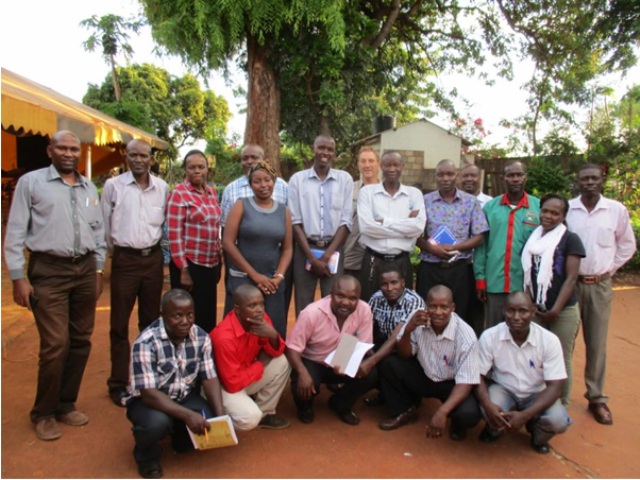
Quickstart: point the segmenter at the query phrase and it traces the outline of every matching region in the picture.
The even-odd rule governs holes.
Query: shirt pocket
[[[604,227],[598,228],[596,237],[596,241],[599,246],[603,248],[611,248],[615,243],[615,233],[613,229]]]
[[[173,380],[177,370],[177,364],[171,361],[167,361],[158,367],[159,373],[159,383],[158,387],[161,387],[171,383]]]
[[[165,213],[163,208],[152,206],[147,206],[146,209],[147,217],[150,225],[161,227],[164,222],[165,218]]]
[[[88,224],[93,227],[99,223],[103,220],[102,212],[99,203],[97,199],[88,199],[88,206],[85,207],[85,217]]]
[[[188,221],[192,223],[205,223],[209,221],[210,215],[201,207],[191,203],[188,207]]]
[[[187,384],[191,384],[195,381],[199,371],[199,362],[195,360],[188,363],[185,368],[184,375],[184,379]]]

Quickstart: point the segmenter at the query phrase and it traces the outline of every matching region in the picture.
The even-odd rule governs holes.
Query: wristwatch
[[[279,277],[280,278],[284,280],[285,278],[286,277],[282,274],[277,272],[275,274],[274,272],[273,278]]]
[[[102,274],[104,274],[104,270],[100,269],[97,269],[96,272],[98,274],[104,275]]]

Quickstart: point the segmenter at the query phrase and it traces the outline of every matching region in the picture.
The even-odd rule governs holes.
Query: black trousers
[[[472,303],[472,297],[475,293],[474,280],[469,268],[469,264],[463,260],[459,260],[452,264],[451,268],[441,268],[439,264],[421,261],[418,271],[418,279],[416,291],[426,302],[428,293],[431,288],[437,285],[443,285],[451,289],[453,293],[453,299],[456,306],[456,313],[468,324],[473,327],[473,315],[471,311]]]
[[[402,256],[396,260],[390,261],[372,255],[370,250],[366,249],[364,255],[359,274],[359,280],[361,284],[361,293],[360,297],[362,301],[368,302],[373,294],[379,290],[379,272],[381,268],[392,265],[399,268],[403,274],[405,282],[405,287],[409,289],[413,289],[413,267],[412,267],[409,254]]]
[[[136,398],[129,401],[127,408],[127,417],[133,425],[132,430],[135,442],[134,457],[138,465],[145,466],[159,463],[162,451],[159,442],[170,434],[172,438],[172,444],[175,451],[182,452],[193,449],[193,445],[187,431],[185,423],[162,412],[146,406],[140,398]],[[208,418],[215,416],[208,402],[199,394],[200,388],[196,388],[183,401],[179,402],[182,406],[200,414],[203,410]]]
[[[336,375],[331,367],[303,358],[302,361],[313,380],[317,396],[320,392],[320,383],[344,383],[345,385],[332,396],[330,400],[331,406],[337,413],[345,413],[349,411],[358,399],[358,398],[372,389],[376,386],[378,379],[377,367],[373,368],[367,377],[363,378],[352,378],[348,376]],[[310,400],[305,400],[297,396],[298,375],[296,370],[294,369],[291,376],[291,388],[295,403],[298,409],[302,411],[311,409],[313,405],[313,398]]]
[[[403,359],[396,355],[392,355],[379,365],[379,373],[383,392],[386,403],[387,412],[392,419],[408,410],[413,406],[419,408],[422,398],[436,398],[444,403],[449,397],[455,385],[454,380],[439,382],[435,382],[428,378],[417,359],[413,357],[409,359]],[[473,428],[478,424],[481,418],[481,413],[475,396],[471,393],[464,401],[451,411],[448,416],[456,428]]]
[[[216,317],[217,313],[217,285],[220,280],[221,274],[221,264],[212,268],[201,266],[187,260],[189,272],[193,282],[193,287],[191,293],[194,301],[195,319],[195,324],[201,327],[209,334],[216,325],[217,321]],[[171,259],[170,266],[170,274],[171,288],[182,288],[180,281],[180,270]]]

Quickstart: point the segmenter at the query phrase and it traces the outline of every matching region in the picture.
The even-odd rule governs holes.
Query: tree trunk
[[[119,102],[121,99],[121,91],[119,83],[119,81],[115,64],[115,59],[113,55],[109,55],[112,71],[112,77],[115,95],[117,101]]]
[[[268,62],[265,48],[259,44],[257,38],[249,33],[247,39],[248,63],[248,77],[247,112],[245,134],[245,144],[258,144],[264,149],[266,159],[273,165],[278,175],[281,175],[280,162],[280,139],[279,135],[281,119],[280,110],[280,92],[276,82],[275,74]]]
[[[322,115],[320,118],[319,129],[318,134],[321,135],[331,136],[330,119],[327,115]]]

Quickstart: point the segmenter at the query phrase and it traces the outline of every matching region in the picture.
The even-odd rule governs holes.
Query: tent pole
[[[91,144],[87,144],[86,166],[85,170],[86,176],[90,181],[92,178],[92,146]]]

